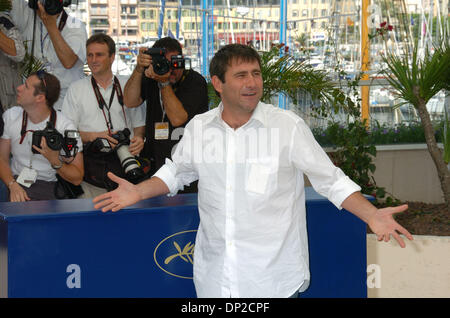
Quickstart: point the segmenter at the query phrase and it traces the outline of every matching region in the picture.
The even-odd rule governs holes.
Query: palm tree
[[[436,167],[447,207],[447,209],[450,213],[450,172],[445,162],[442,151],[438,148],[430,116],[426,106],[428,101],[439,92],[443,90],[449,92],[450,78],[450,45],[448,41],[448,37],[442,37],[442,41],[437,44],[431,52],[426,48],[422,58],[419,55],[418,41],[413,42],[412,48],[406,49],[403,57],[392,53],[387,53],[381,57],[387,65],[387,69],[382,72],[386,75],[387,80],[398,96],[402,98],[405,102],[413,105],[417,111],[424,129],[427,147]]]
[[[303,48],[307,47],[308,41],[308,37],[306,33],[302,33],[296,37],[295,40],[295,41],[299,43],[300,47]]]

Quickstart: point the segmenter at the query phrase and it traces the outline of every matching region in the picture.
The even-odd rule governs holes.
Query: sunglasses
[[[40,80],[41,80],[44,85],[45,90],[44,94],[45,92],[45,96],[47,99],[47,86],[45,78],[45,75],[48,73],[43,69],[38,71],[37,70],[36,74],[39,79]]]

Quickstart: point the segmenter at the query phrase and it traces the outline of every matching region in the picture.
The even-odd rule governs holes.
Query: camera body
[[[71,0],[30,0],[28,2],[28,6],[34,10],[38,9],[38,1],[42,3],[44,7],[46,12],[50,15],[55,15],[61,12],[62,12],[63,8],[68,6],[71,4]]]
[[[61,155],[67,158],[74,157],[78,151],[77,142],[77,138],[79,138],[79,132],[75,130],[67,130],[64,132],[64,136],[56,130],[54,126],[51,122],[47,122],[47,127],[43,130],[34,131],[32,137],[32,144],[40,148],[42,138],[45,138],[47,144],[50,149],[58,151],[64,150]],[[40,153],[32,147],[32,152],[36,154]]]
[[[166,48],[149,48],[144,53],[152,56],[152,64],[154,72],[159,75],[164,75],[172,69],[181,69],[185,67],[185,58],[181,55],[172,56],[171,61],[168,61],[165,56],[166,52]]]
[[[184,69],[185,67],[185,59],[182,55],[171,56],[171,62],[170,62],[172,70],[173,69]]]
[[[130,138],[130,131],[127,127],[125,129],[116,133],[111,136],[118,141],[118,143],[115,148],[118,157],[126,176],[127,180],[135,184],[139,183],[146,178],[146,175],[140,164],[133,155],[129,152]]]

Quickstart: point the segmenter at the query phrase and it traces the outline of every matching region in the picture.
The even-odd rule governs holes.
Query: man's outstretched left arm
[[[400,235],[401,234],[405,235],[409,240],[413,240],[412,235],[403,227],[394,220],[393,214],[404,212],[409,207],[405,204],[400,206],[378,209],[373,205],[359,192],[354,192],[343,201],[341,206],[348,211],[352,213],[368,224],[371,230],[376,234],[379,241],[383,240],[387,243],[392,235],[403,249],[406,245]]]

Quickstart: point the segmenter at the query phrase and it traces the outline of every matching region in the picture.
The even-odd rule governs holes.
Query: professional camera
[[[174,69],[181,69],[185,68],[185,59],[182,55],[171,56],[171,68]]]
[[[60,13],[63,9],[63,7],[67,7],[71,4],[71,0],[30,0],[28,2],[29,7],[35,10],[38,9],[38,1],[42,3],[44,7],[46,12],[50,15],[55,15]]]
[[[130,131],[127,127],[125,129],[116,133],[111,136],[118,141],[118,143],[115,148],[118,157],[123,169],[125,170],[126,179],[135,184],[139,183],[146,178],[146,174],[142,168],[140,162],[136,160],[135,156],[132,155],[129,150],[130,140]]]
[[[163,48],[150,48],[144,53],[152,56],[152,64],[154,72],[159,75],[164,75],[172,69],[181,69],[185,67],[185,58],[181,55],[172,56],[170,61],[167,60],[165,56],[167,50]]]
[[[34,131],[32,137],[32,144],[40,148],[41,141],[42,137],[44,137],[49,148],[56,151],[64,150],[61,154],[62,156],[67,158],[74,157],[78,151],[77,140],[79,137],[79,132],[75,130],[67,130],[64,132],[64,136],[55,129],[53,124],[49,121],[47,124],[45,129],[43,130]],[[40,153],[32,147],[32,152],[36,154]]]

